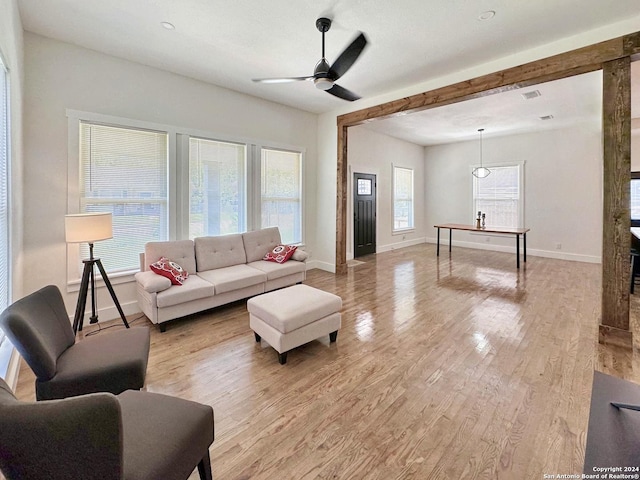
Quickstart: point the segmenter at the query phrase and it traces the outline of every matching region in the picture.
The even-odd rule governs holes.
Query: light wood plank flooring
[[[286,366],[279,365],[276,352],[265,343],[257,344],[248,324],[245,301],[171,323],[164,334],[153,328],[146,389],[211,404],[215,411],[215,441],[210,452],[215,479],[493,479],[540,479],[545,474],[573,474],[582,472],[593,369],[640,382],[640,365],[637,354],[597,344],[602,268],[598,265],[531,257],[519,272],[512,254],[457,248],[437,259],[434,245],[420,245],[361,258],[365,263],[349,268],[348,275],[338,276],[317,270],[309,271],[306,283],[343,297],[343,325],[335,345],[326,337],[290,352]],[[33,375],[23,364],[17,393],[20,398],[33,399]],[[635,296],[631,301],[635,328],[638,305]],[[144,316],[134,324],[149,323]]]

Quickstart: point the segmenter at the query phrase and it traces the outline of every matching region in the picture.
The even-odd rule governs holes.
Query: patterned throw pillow
[[[180,265],[162,256],[158,261],[150,265],[150,269],[154,272],[171,280],[172,285],[182,285],[189,275],[187,271],[183,269]]]
[[[289,260],[296,250],[298,246],[284,245],[277,245],[274,249],[266,254],[262,260],[273,261],[281,264]]]

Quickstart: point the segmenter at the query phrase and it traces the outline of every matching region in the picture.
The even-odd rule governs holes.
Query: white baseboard
[[[424,237],[420,237],[418,238],[412,239],[394,243],[385,245],[378,245],[376,248],[376,253],[381,253],[398,249],[420,244],[426,243],[427,239]]]
[[[326,271],[331,273],[335,273],[336,272],[335,265],[327,262],[322,262],[317,260],[307,261],[307,270],[310,270],[315,268]]]
[[[98,309],[97,316],[98,314],[98,323],[102,321],[108,321],[121,318],[115,305],[112,305],[105,308]],[[136,300],[126,303],[120,303],[120,304],[125,316],[134,315],[142,312]],[[89,325],[89,322],[91,314],[90,300],[89,301],[85,313],[83,326]],[[69,318],[72,324],[74,317],[72,314]]]
[[[533,256],[589,263],[601,263],[601,256],[596,256],[573,253],[527,248],[527,256]],[[453,241],[452,246],[475,249],[482,250],[495,251],[515,254],[515,246],[495,245],[473,242]],[[440,248],[448,248],[448,241],[440,240]],[[427,238],[426,241],[428,243],[437,244],[437,238]]]

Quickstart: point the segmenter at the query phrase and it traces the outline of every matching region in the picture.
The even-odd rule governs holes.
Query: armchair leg
[[[204,456],[197,466],[200,477],[201,480],[213,480],[211,466],[209,450],[207,450]]]

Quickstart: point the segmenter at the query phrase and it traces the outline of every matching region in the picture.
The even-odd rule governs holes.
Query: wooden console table
[[[494,228],[490,227],[482,228],[477,228],[473,225],[457,224],[452,224],[448,223],[446,224],[433,225],[437,230],[437,256],[439,256],[440,244],[440,229],[442,228],[449,229],[449,252],[451,252],[452,240],[452,231],[457,230],[470,231],[482,233],[490,233],[515,235],[516,241],[516,263],[518,270],[520,267],[520,236],[523,236],[523,261],[526,262],[526,235],[530,228]]]

